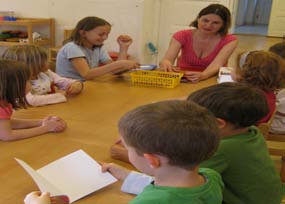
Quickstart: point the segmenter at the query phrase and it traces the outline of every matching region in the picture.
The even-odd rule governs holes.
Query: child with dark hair
[[[37,136],[45,133],[52,132],[62,132],[66,127],[65,122],[60,118],[56,116],[50,116],[43,119],[36,120],[28,119],[17,119],[12,117],[13,109],[27,108],[28,104],[26,100],[25,96],[30,89],[30,81],[31,74],[29,68],[23,63],[18,62],[14,61],[4,60],[0,60],[0,140],[7,141],[17,140]]]
[[[152,203],[176,204],[186,203],[220,204],[222,201],[222,182],[219,174],[213,170],[204,168],[199,169],[199,164],[213,155],[219,143],[218,128],[216,119],[208,110],[188,101],[167,101],[141,106],[125,114],[119,121],[119,131],[122,140],[128,152],[131,163],[139,170],[154,177],[153,183],[149,182],[153,179],[138,173],[129,171],[113,164],[102,164],[102,171],[108,171],[120,180],[124,180],[122,190],[126,192],[141,193],[129,203],[137,204]],[[27,195],[25,204],[30,204],[37,200],[37,204],[50,204],[46,200],[47,194],[40,195],[35,193]],[[149,184],[141,192],[136,190],[142,185]],[[142,178],[147,178],[145,182]]]
[[[270,47],[269,50],[270,51],[278,55],[282,58],[285,59],[285,42],[279,42],[281,43],[277,43]]]
[[[106,51],[103,47],[103,43],[108,37],[111,30],[111,24],[104,19],[93,16],[89,16],[82,19],[78,22],[69,39],[66,40],[66,44],[60,49],[57,55],[56,66],[56,72],[63,77],[71,78],[83,81],[90,80],[108,73],[118,73],[124,70],[128,70],[136,68],[139,66],[137,62],[128,59],[128,49],[132,42],[131,36],[125,35],[120,35],[117,39],[120,49],[118,59],[114,63]]]
[[[228,204],[239,204],[243,203],[250,204],[280,204],[282,195],[281,191],[282,185],[273,162],[270,157],[268,151],[263,135],[255,125],[258,121],[268,113],[268,108],[266,99],[260,90],[246,85],[235,83],[223,83],[202,89],[190,94],[187,100],[195,102],[213,112],[218,121],[220,129],[221,142],[217,151],[209,160],[203,162],[200,166],[214,169],[221,174],[225,186],[223,194],[223,203]]]

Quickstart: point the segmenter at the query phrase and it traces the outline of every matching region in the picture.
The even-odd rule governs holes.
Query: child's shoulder
[[[72,41],[67,43],[61,48],[61,50],[72,49],[78,49],[83,48],[81,46]]]
[[[221,140],[218,151],[225,154],[226,155],[230,153],[231,152],[238,152],[242,150],[240,149],[244,149],[246,148],[251,149],[251,146],[256,146],[256,144],[261,144],[265,143],[265,140],[262,134],[259,129],[255,126],[250,126],[249,128],[248,126],[247,132],[241,133],[242,134],[237,134],[226,137]],[[252,151],[256,151],[254,150],[252,149]]]
[[[212,169],[208,168],[199,168],[199,173],[204,176],[207,180],[208,182],[212,182],[217,184],[221,186],[223,186],[222,179],[221,175],[216,171]]]

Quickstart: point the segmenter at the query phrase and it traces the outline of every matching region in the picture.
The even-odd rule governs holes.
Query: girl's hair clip
[[[239,65],[240,68],[242,68],[246,60],[248,55],[249,55],[250,51],[243,53],[240,58]]]

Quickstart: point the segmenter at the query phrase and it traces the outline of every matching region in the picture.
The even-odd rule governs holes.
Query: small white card
[[[18,163],[22,166],[33,179],[39,187],[40,191],[45,192],[50,192],[51,196],[60,195],[67,195],[71,203],[91,193],[100,189],[117,181],[110,173],[101,173],[101,166],[92,158],[86,153],[82,150],[78,150],[51,163],[37,170],[35,170],[23,161],[19,159],[15,158]]]
[[[218,78],[218,83],[230,82],[234,82],[231,76],[232,75],[220,75],[219,80]]]
[[[218,80],[217,78],[218,83],[230,82],[234,82],[234,81],[231,76],[231,72],[233,71],[233,68],[229,67],[221,67],[219,70],[218,76]]]

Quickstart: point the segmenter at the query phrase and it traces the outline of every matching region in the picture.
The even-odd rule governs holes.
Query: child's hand
[[[59,89],[58,90],[57,88],[56,93],[59,93],[65,96],[67,96],[67,92],[63,90]]]
[[[108,171],[110,173],[116,178],[120,180],[124,180],[128,175],[130,172],[130,171],[120,166],[113,163],[102,163],[102,172],[106,172]]]
[[[26,196],[24,200],[24,203],[27,204],[51,204],[50,198],[50,194],[46,192],[40,193],[42,192],[36,191],[38,192],[32,192],[27,195]]]
[[[48,132],[61,132],[65,130],[66,128],[66,122],[62,119],[60,117],[54,116],[49,116],[45,118],[44,118],[42,122],[42,126],[46,127]]]
[[[57,116],[48,116],[44,118],[43,121],[49,120],[58,121],[63,121],[64,123],[64,121],[61,117]]]
[[[119,144],[115,144],[111,146],[110,151],[110,156],[114,159],[123,161],[129,163],[128,151],[120,142]]]
[[[131,60],[120,60],[115,62],[116,63],[120,63],[121,67],[120,65],[120,69],[117,70],[120,71],[121,71],[125,69],[131,70],[132,69],[139,68],[140,64],[135,61]]]
[[[70,96],[71,95],[75,95],[80,93],[83,89],[83,83],[79,81],[76,81],[74,82],[68,87],[66,93],[68,93],[66,94]]]
[[[117,39],[118,45],[119,43],[120,48],[127,48],[131,45],[133,41],[131,37],[127,35],[120,35]]]

